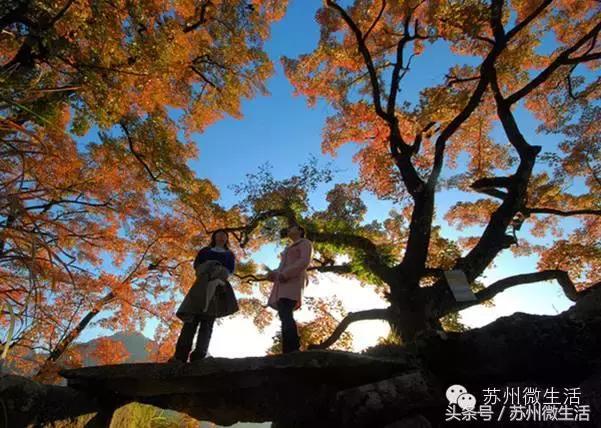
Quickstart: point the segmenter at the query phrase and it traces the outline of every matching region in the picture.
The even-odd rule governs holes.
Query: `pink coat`
[[[277,301],[281,298],[286,298],[297,301],[296,309],[301,308],[303,290],[308,281],[307,269],[312,259],[312,243],[308,239],[302,238],[297,241],[289,245],[281,254],[281,261],[276,273],[273,287],[268,300],[268,305],[277,310]],[[286,280],[281,282],[279,275],[283,275]]]

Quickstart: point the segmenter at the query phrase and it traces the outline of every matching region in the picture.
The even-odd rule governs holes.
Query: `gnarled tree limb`
[[[326,0],[326,5],[337,11],[355,36],[359,52],[361,54],[368,69],[370,81],[372,89],[372,95],[376,113],[383,119],[388,121],[390,118],[387,113],[383,110],[382,103],[380,96],[380,86],[377,74],[371,54],[365,42],[365,36],[349,14],[336,1]]]
[[[555,269],[553,270],[545,270],[537,272],[515,275],[498,280],[479,292],[475,293],[477,301],[467,302],[456,302],[444,312],[445,315],[451,312],[459,311],[484,302],[493,298],[500,293],[510,288],[517,286],[545,281],[555,280],[561,287],[566,297],[572,301],[576,302],[595,288],[601,286],[601,282],[596,283],[581,291],[577,290],[568,273],[562,270]]]
[[[358,321],[371,320],[388,320],[389,316],[389,308],[384,308],[382,309],[374,309],[355,312],[351,312],[343,319],[330,336],[330,337],[321,343],[311,345],[308,349],[325,349],[333,345],[347,329],[350,324]]]
[[[496,103],[498,115],[508,140],[518,153],[521,162],[509,181],[501,179],[501,184],[507,185],[507,193],[499,207],[492,213],[490,220],[475,247],[464,257],[458,260],[455,267],[464,271],[469,281],[476,280],[501,250],[507,248],[508,238],[507,229],[517,214],[523,207],[527,194],[528,185],[537,155],[540,151],[540,146],[533,146],[528,143],[521,132],[511,109],[511,104],[502,96],[494,67],[490,71],[490,83]]]
[[[330,243],[350,248],[361,251],[368,267],[380,278],[384,278],[389,272],[389,268],[384,263],[381,258],[380,251],[376,245],[368,238],[360,235],[350,233],[328,232],[324,232],[307,229],[306,234],[307,238],[314,242],[321,243]],[[292,223],[302,224],[291,209],[287,208],[283,208],[264,211],[254,216],[248,224],[240,226],[221,229],[227,232],[241,232],[243,236],[239,243],[243,247],[247,244],[253,231],[259,226],[260,222],[273,217],[281,217],[285,218]]]
[[[582,47],[587,41],[595,39],[601,30],[601,22],[598,22],[592,29],[569,48],[565,50],[542,71],[533,79],[511,95],[507,97],[507,102],[512,105],[527,95],[551,77],[554,71],[563,65],[576,64],[580,62],[584,62],[596,59],[597,55],[585,55],[574,58],[570,58],[570,55]]]
[[[153,181],[163,183],[167,183],[167,182],[159,178],[160,174],[155,174],[146,162],[143,155],[136,150],[132,137],[126,124],[124,121],[120,121],[120,125],[125,135],[128,142],[128,146],[131,152],[134,156],[147,172]]]
[[[565,210],[561,210],[554,208],[532,207],[531,209],[530,207],[523,210],[524,215],[535,214],[549,214],[567,217],[567,216],[586,215],[601,215],[601,209],[583,209]]]

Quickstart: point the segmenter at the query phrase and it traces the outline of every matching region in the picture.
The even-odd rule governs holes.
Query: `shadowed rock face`
[[[423,340],[419,348],[419,352],[427,366],[443,380],[450,382],[455,378],[467,383],[485,379],[489,383],[502,383],[525,380],[552,383],[569,382],[587,377],[596,369],[601,353],[601,317],[591,318],[587,320],[573,319],[567,316],[540,316],[522,313],[517,313],[509,317],[503,317],[486,327],[461,334],[448,334],[446,338],[434,337]],[[444,352],[436,352],[444,348]]]
[[[0,399],[6,410],[6,414],[0,413],[0,428],[16,428],[28,426],[37,426],[56,421],[55,427],[83,427],[92,420],[100,409],[99,402],[95,396],[87,392],[60,386],[41,384],[23,377],[14,375],[2,375],[0,379]]]
[[[0,377],[0,399],[8,404],[11,420],[24,423],[16,426],[62,420],[74,427],[82,426],[82,418],[88,421],[86,426],[105,426],[113,409],[131,401],[137,401],[183,412],[200,419],[227,425],[239,421],[276,421],[276,427],[420,427],[437,426],[444,418],[444,390],[451,384],[460,383],[470,390],[507,385],[570,387],[581,386],[583,402],[591,406],[591,420],[601,422],[601,290],[594,290],[566,312],[554,317],[519,314],[502,318],[485,327],[460,334],[436,334],[421,337],[410,347],[376,347],[369,356],[329,351],[315,351],[276,356],[233,359],[211,358],[191,364],[127,364],[67,370],[61,373],[68,381],[69,387],[47,386],[14,376]],[[577,422],[540,425],[547,427],[585,426]],[[87,420],[98,411],[94,420]]]
[[[60,374],[68,379],[68,385],[73,388],[101,393],[118,403],[136,401],[184,412],[196,418],[226,425],[241,421],[269,421],[287,419],[303,420],[307,407],[313,409],[312,414],[328,412],[330,401],[337,391],[383,380],[414,369],[418,363],[407,354],[405,358],[389,359],[372,357],[343,352],[323,351],[312,351],[285,355],[236,359],[209,358],[199,362],[187,364],[128,364],[85,368],[65,371]]]

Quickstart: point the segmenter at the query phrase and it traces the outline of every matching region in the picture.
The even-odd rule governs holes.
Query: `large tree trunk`
[[[420,279],[416,275],[399,273],[398,277],[399,281],[390,285],[390,326],[394,333],[406,344],[413,342],[420,335],[431,330],[441,330],[442,328],[434,313],[429,308],[429,297],[420,286]]]
[[[413,342],[418,335],[428,329],[429,324],[423,306],[419,305],[404,305],[392,304],[390,311],[391,316],[390,321],[390,326],[395,336],[400,337],[401,343],[406,344]]]

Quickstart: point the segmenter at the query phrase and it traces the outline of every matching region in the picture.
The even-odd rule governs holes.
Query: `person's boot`
[[[301,350],[300,347],[300,339],[297,334],[294,341],[294,344],[292,348],[291,352],[298,352]]]
[[[167,361],[170,363],[186,363],[188,358],[189,350],[186,350],[185,347],[177,347],[176,345],[176,349],[174,355]]]
[[[193,362],[201,360],[205,358],[207,354],[208,353],[200,351],[194,350],[190,355],[190,362]]]
[[[300,349],[300,341],[297,333],[295,329],[290,328],[285,330],[282,335],[282,354],[286,354],[299,351]]]
[[[202,320],[199,327],[196,346],[194,350],[190,355],[190,361],[192,362],[201,360],[205,358],[207,354],[210,341],[212,334],[214,319]]]
[[[293,319],[290,325],[286,326],[285,330],[283,332],[283,352],[288,353],[300,351],[300,339],[296,323]]]
[[[193,338],[197,328],[198,322],[185,322],[182,326],[182,328],[176,344],[174,355],[167,361],[170,363],[186,363],[192,346]]]
[[[300,351],[300,345],[296,344],[296,345],[287,346],[286,348],[283,348],[283,353],[286,354]]]

